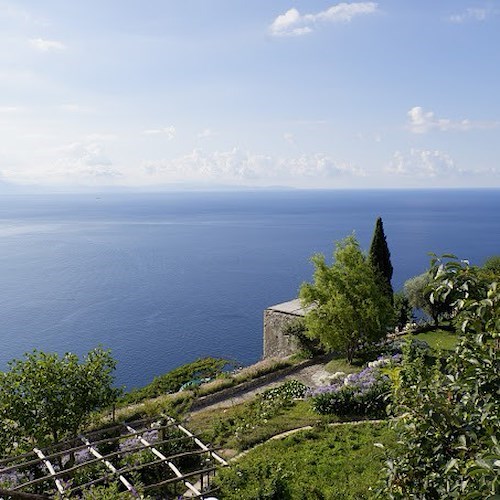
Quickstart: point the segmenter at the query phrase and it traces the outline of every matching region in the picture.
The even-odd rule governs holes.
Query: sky
[[[314,0],[87,0],[78,3],[65,0],[0,0],[0,185],[5,189],[120,189],[157,190],[177,188],[357,188],[500,187],[500,0],[423,0],[364,2],[338,2]]]

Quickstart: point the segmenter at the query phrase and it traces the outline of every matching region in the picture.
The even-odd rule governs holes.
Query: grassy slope
[[[222,471],[218,477],[221,488],[220,499],[247,499],[272,498],[284,500],[289,499],[361,499],[374,497],[373,491],[381,477],[384,458],[384,451],[373,444],[382,443],[386,446],[395,446],[395,435],[386,424],[367,423],[357,425],[347,424],[325,429],[316,429],[295,434],[280,441],[271,441],[251,451],[229,469]]]
[[[310,404],[304,401],[295,402],[289,407],[281,409],[277,414],[265,419],[260,417],[251,401],[223,409],[211,409],[191,415],[187,423],[191,431],[199,435],[204,439],[226,449],[226,455],[230,456],[264,441],[275,435],[289,430],[319,423],[325,419],[312,411]]]

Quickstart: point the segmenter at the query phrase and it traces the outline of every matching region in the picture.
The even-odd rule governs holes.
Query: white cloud
[[[432,178],[464,173],[463,171],[457,169],[453,160],[447,153],[436,150],[421,150],[412,148],[406,155],[399,151],[395,152],[391,161],[385,170],[390,174],[421,177],[430,177]]]
[[[465,11],[451,15],[448,19],[450,22],[460,24],[470,20],[473,21],[482,21],[486,20],[490,12],[486,9],[482,8],[467,8]]]
[[[66,45],[60,41],[43,39],[41,38],[34,39],[30,39],[29,41],[32,47],[41,52],[57,51],[66,50]]]
[[[143,135],[164,135],[169,139],[167,140],[171,140],[175,137],[176,133],[176,128],[173,126],[169,126],[164,128],[158,129],[148,129],[143,131]]]
[[[98,143],[91,143],[75,142],[55,149],[56,152],[60,152],[64,154],[64,156],[60,161],[66,161],[75,162],[87,165],[95,165],[99,164],[106,165],[110,165],[111,162],[104,152],[104,149],[102,145]]]
[[[44,183],[79,183],[83,184],[92,183],[98,183],[104,181],[110,181],[122,177],[122,173],[113,166],[102,145],[98,143],[91,143],[77,142],[58,148],[55,152],[60,154],[51,166],[44,170]]]
[[[378,7],[377,3],[373,2],[360,2],[348,3],[344,2],[332,6],[326,10],[313,14],[306,14],[302,15],[296,8],[292,8],[274,20],[269,29],[272,36],[301,36],[312,32],[318,23],[328,23],[349,22],[356,16],[375,13]]]
[[[304,21],[298,10],[293,7],[284,14],[278,16],[271,25],[270,31],[273,36],[298,36],[307,34],[313,31],[309,26],[300,26]]]
[[[295,145],[296,144],[294,135],[292,133],[288,133],[288,132],[283,134],[283,137],[286,142],[291,145]]]
[[[216,135],[212,129],[208,128],[205,129],[197,135],[197,138],[201,139],[205,139],[213,137]]]
[[[121,169],[115,167],[105,150],[104,145],[96,141],[83,140],[53,148],[39,149],[33,152],[36,160],[27,162],[21,158],[17,161],[11,158],[9,162],[3,162],[5,166],[2,171],[6,180],[13,183],[23,185],[60,186],[94,186],[116,184],[122,183],[125,178]]]
[[[441,179],[448,181],[452,178],[463,177],[461,178],[475,177],[483,179],[500,176],[500,169],[496,168],[488,168],[474,167],[462,168],[457,166],[453,158],[445,152],[437,150],[411,149],[406,154],[399,151],[395,152],[392,159],[384,170],[388,173],[394,175],[412,178],[427,179]]]
[[[143,168],[146,173],[166,181],[173,180],[233,181],[278,182],[285,184],[289,181],[299,181],[303,179],[318,181],[335,178],[342,176],[361,176],[365,174],[362,170],[345,163],[338,162],[329,156],[323,154],[305,155],[289,158],[258,154],[247,152],[235,148],[229,151],[206,153],[197,149],[188,154],[174,159],[144,162]]]
[[[465,131],[473,129],[478,129],[493,128],[498,126],[498,122],[474,122],[467,119],[456,121],[445,118],[437,118],[433,111],[424,111],[422,107],[417,106],[410,109],[407,114],[409,119],[408,128],[411,132],[418,134],[423,134],[433,130],[447,131],[454,130]]]

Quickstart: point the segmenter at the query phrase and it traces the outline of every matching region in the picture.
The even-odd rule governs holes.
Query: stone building
[[[302,307],[299,299],[295,299],[290,301],[275,305],[268,308],[264,311],[263,358],[276,357],[284,357],[297,352],[300,348],[297,338],[286,333],[286,327],[291,324],[294,320],[304,316],[306,311]]]

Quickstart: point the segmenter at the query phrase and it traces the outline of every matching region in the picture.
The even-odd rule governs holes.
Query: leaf
[[[455,467],[458,462],[457,459],[451,459],[447,464],[444,471],[444,474],[447,474],[451,469]]]

